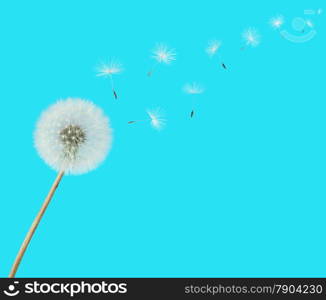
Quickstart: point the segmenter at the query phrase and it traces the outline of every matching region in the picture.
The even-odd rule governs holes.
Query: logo
[[[278,30],[282,37],[294,43],[303,43],[308,41],[315,37],[316,33],[314,22],[310,19],[299,17],[297,17],[292,20],[291,24],[293,33],[286,30]],[[322,9],[320,8],[316,10],[312,9],[308,9],[304,10],[304,15],[308,15],[314,17],[322,14]],[[280,18],[272,19],[272,26],[279,29],[284,22],[283,18],[279,17]]]
[[[10,296],[15,296],[19,294],[21,292],[18,290],[16,290],[16,284],[19,284],[19,281],[14,281],[14,284],[10,284],[8,287],[8,291],[6,290],[3,291],[5,295]]]
[[[35,281],[35,280],[27,282],[23,280],[18,281],[11,281],[5,289],[3,289],[3,294],[9,297],[14,297],[18,295],[35,294],[41,294],[45,295],[47,294],[56,295],[56,294],[69,295],[71,298],[79,294],[89,295],[94,294],[122,294],[127,293],[127,283],[123,282],[119,283],[113,282],[109,282],[102,280],[100,282],[96,282],[92,281],[88,282],[83,280],[79,282],[68,282],[64,280],[60,281],[53,282]],[[0,299],[4,298],[0,293]]]
[[[310,20],[306,20],[302,18],[298,17],[297,17],[292,20],[292,27],[297,33],[298,34],[293,34],[288,32],[287,30],[283,30],[280,32],[283,37],[288,40],[295,43],[303,43],[308,41],[312,39],[316,34],[316,30],[313,29],[313,25],[311,21]]]

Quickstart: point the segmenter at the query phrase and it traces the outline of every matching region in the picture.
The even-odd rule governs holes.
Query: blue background
[[[79,97],[91,100],[104,109],[111,121],[114,132],[114,143],[108,159],[96,170],[83,176],[65,176],[28,249],[18,272],[17,277],[184,276],[325,276],[326,147],[325,138],[325,14],[311,17],[318,35],[310,41],[299,45],[284,39],[267,22],[277,13],[285,16],[284,28],[291,32],[291,19],[304,16],[304,9],[324,8],[321,1],[165,1],[2,1],[0,5],[1,50],[0,63],[1,134],[0,255],[0,276],[7,276],[22,241],[56,175],[38,156],[33,146],[32,134],[40,112],[60,98]],[[114,79],[120,97],[119,101],[113,100],[108,79],[96,77],[95,68],[101,61],[115,56],[124,64],[125,71]],[[150,52],[157,42],[164,42],[177,50],[177,61],[170,66],[160,65],[151,78],[145,76],[153,62]],[[159,106],[166,111],[167,127],[158,133],[146,123],[128,125],[126,121],[144,118],[146,109]],[[182,85],[193,81],[201,83],[206,89],[205,93],[197,97],[195,118],[190,120],[191,96],[182,93]],[[220,53],[229,69],[225,71],[204,52],[207,42],[213,38],[223,41]],[[239,51],[243,43],[241,33],[248,27],[257,27],[262,37],[259,47]]]

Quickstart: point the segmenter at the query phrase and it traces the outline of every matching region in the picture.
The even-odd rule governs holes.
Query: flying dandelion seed
[[[155,129],[159,130],[163,128],[165,126],[166,120],[164,117],[164,112],[159,108],[158,108],[151,110],[147,110],[146,112],[149,118],[141,120],[133,120],[128,122],[128,124],[132,124],[138,122],[150,122],[151,126]]]
[[[198,95],[203,93],[204,92],[204,88],[200,85],[196,83],[192,83],[190,84],[186,84],[183,89],[185,93],[192,95]],[[195,108],[194,110],[195,105],[194,100],[194,96],[192,100],[192,105],[193,109],[191,111],[190,116],[192,119],[195,113]]]
[[[242,36],[245,42],[245,45],[240,49],[243,50],[244,50],[249,46],[255,47],[259,45],[260,41],[260,36],[257,30],[253,28],[249,28],[243,32]]]
[[[314,25],[311,20],[306,20],[306,25],[311,28],[315,27],[314,26]]]
[[[166,45],[162,44],[160,44],[156,46],[157,47],[153,50],[153,54],[152,57],[155,61],[155,62],[152,67],[148,72],[147,75],[150,77],[158,65],[159,64],[163,63],[164,64],[170,64],[171,62],[176,60],[176,53],[174,49],[170,48]]]
[[[218,50],[219,50],[222,44],[221,42],[216,40],[213,40],[209,42],[207,48],[206,47],[206,52],[208,55],[208,56],[212,58],[217,54],[220,65],[225,69],[227,69],[226,65],[223,62],[220,54]]]
[[[121,73],[123,70],[121,63],[117,61],[113,60],[108,63],[102,63],[97,69],[97,76],[100,77],[109,77],[110,79],[111,87],[113,95],[115,99],[118,99],[118,95],[117,94],[114,86],[113,75]]]
[[[216,40],[211,40],[213,41],[210,41],[206,49],[207,54],[211,57],[213,57],[219,49],[221,46],[221,42]]]
[[[192,83],[190,84],[186,84],[184,87],[184,91],[188,94],[200,94],[204,92],[204,90],[202,86],[196,83]]]
[[[281,27],[284,23],[284,19],[282,15],[279,15],[270,19],[270,23],[271,27],[275,29],[280,30]]]
[[[313,22],[309,19],[305,20],[304,19],[304,24],[303,24],[304,26],[301,31],[301,33],[304,33],[306,30],[305,26],[306,28],[306,26],[310,28],[311,30],[314,26]]]
[[[70,98],[66,100],[62,100],[51,106],[42,114],[37,124],[34,136],[36,150],[42,159],[52,168],[58,172],[57,176],[40,210],[30,228],[20,249],[12,267],[9,277],[11,278],[15,277],[18,267],[38,225],[60,182],[64,174],[81,174],[86,173],[96,168],[106,157],[111,147],[112,137],[112,132],[110,127],[108,118],[104,115],[101,109],[97,107],[91,102],[80,99]]]
[[[163,118],[163,114],[161,110],[158,108],[154,110],[147,110],[147,113],[150,119],[150,123],[152,127],[158,130],[162,129],[165,125],[166,120]]]

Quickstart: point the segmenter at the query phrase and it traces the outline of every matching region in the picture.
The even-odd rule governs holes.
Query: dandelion
[[[96,168],[106,157],[111,146],[112,134],[107,117],[103,113],[101,109],[97,107],[91,102],[80,99],[70,98],[66,100],[62,100],[51,106],[42,114],[37,124],[34,136],[35,146],[37,151],[40,156],[50,167],[58,172],[57,176],[40,210],[31,226],[19,251],[11,270],[9,277],[11,278],[15,277],[16,272],[35,231],[64,174],[81,174],[86,173]]]
[[[242,50],[247,49],[245,48],[249,46],[256,47],[260,42],[260,35],[259,35],[257,30],[253,28],[249,28],[243,32],[242,36],[245,42],[245,45],[240,49]]]
[[[221,65],[224,69],[226,69],[226,65],[223,62],[221,58],[221,56],[218,50],[221,46],[222,43],[221,42],[216,40],[213,40],[209,42],[207,47],[206,49],[206,53],[210,56],[208,57],[214,58],[212,57],[216,55],[214,54],[217,54],[219,61]]]
[[[157,47],[153,50],[153,54],[152,57],[155,61],[155,62],[152,67],[148,72],[147,75],[150,76],[151,76],[158,64],[164,63],[165,64],[170,64],[171,62],[176,60],[176,53],[174,49],[170,48],[166,45],[162,44],[160,44],[156,46]]]
[[[204,88],[200,85],[196,83],[192,83],[190,84],[186,84],[183,89],[184,89],[185,93],[192,95],[196,95],[201,94],[204,92]],[[195,105],[194,100],[194,96],[192,100],[192,105],[193,109],[191,111],[190,116],[192,119],[195,113],[195,108],[194,110]]]
[[[100,77],[108,77],[110,78],[111,88],[115,99],[118,99],[118,96],[114,87],[113,75],[121,73],[123,70],[121,63],[115,60],[112,60],[108,63],[102,63],[97,69],[97,76]]]
[[[279,30],[283,24],[284,23],[284,19],[282,15],[279,15],[270,19],[270,24],[272,27],[273,28]]]
[[[128,124],[132,124],[138,122],[144,122],[149,121],[151,125],[154,129],[160,130],[161,129],[165,126],[166,120],[165,120],[163,111],[159,108],[158,108],[151,110],[147,110],[148,119],[138,120],[129,121]]]

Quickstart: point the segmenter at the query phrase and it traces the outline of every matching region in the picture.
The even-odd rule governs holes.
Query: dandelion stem
[[[114,87],[114,84],[112,75],[110,73],[109,77],[110,77],[111,88],[115,99],[118,99],[118,97]]]
[[[112,75],[110,74],[109,76],[112,90],[114,90],[114,85]]]
[[[158,62],[155,62],[148,72],[147,75],[150,77],[156,68],[158,64]]]
[[[195,111],[195,99],[194,98],[196,97],[192,97],[192,109],[190,115],[191,118],[193,118]]]
[[[32,238],[35,231],[41,220],[59,184],[64,174],[64,171],[60,171],[57,176],[44,202],[43,203],[41,208],[34,220],[25,238],[17,255],[9,275],[9,278],[14,278],[18,268],[20,264],[24,254]]]

